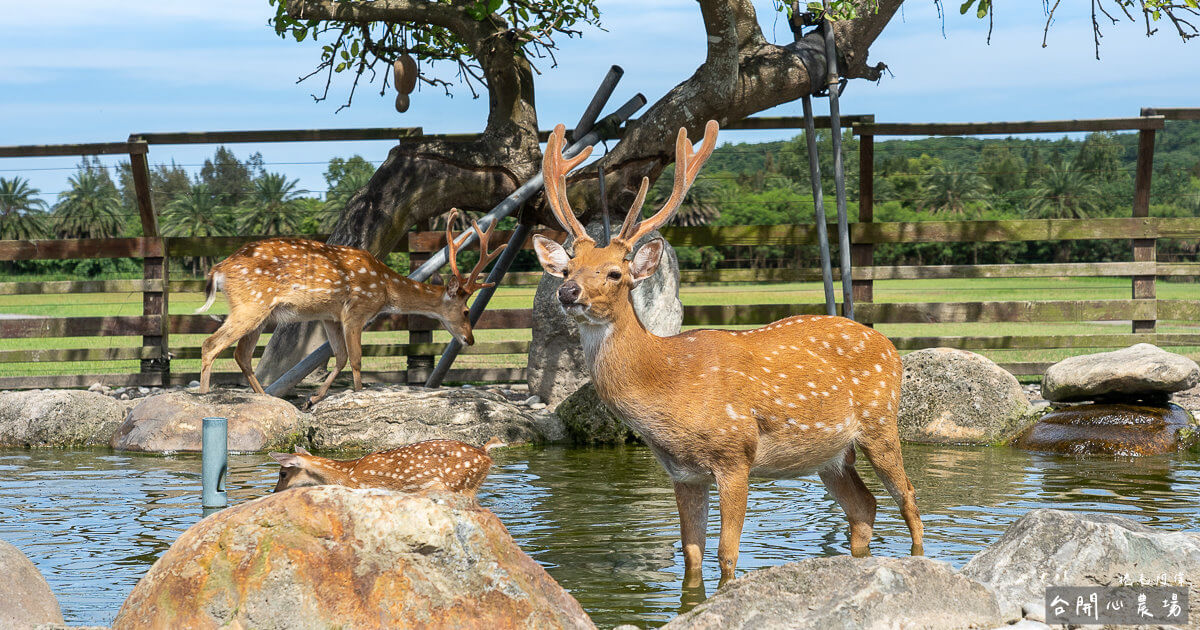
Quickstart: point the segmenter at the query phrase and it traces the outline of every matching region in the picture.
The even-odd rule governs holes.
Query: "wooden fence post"
[[[143,234],[147,238],[159,238],[161,256],[143,258],[143,319],[148,320],[155,318],[158,323],[156,334],[144,334],[142,342],[143,353],[156,356],[140,359],[140,372],[144,374],[156,374],[158,384],[166,388],[170,383],[169,330],[169,274],[166,242],[159,235],[150,189],[147,157],[148,144],[139,137],[130,136],[130,164]],[[149,284],[158,280],[159,290],[149,290]]]
[[[1135,180],[1135,191],[1133,203],[1132,216],[1136,218],[1149,216],[1150,191],[1154,158],[1155,129],[1141,129],[1139,133]],[[1156,275],[1132,276],[1132,299],[1154,299],[1156,295]],[[1132,239],[1133,262],[1156,262],[1156,239],[1150,239]],[[1156,320],[1132,320],[1132,333],[1156,333]],[[1152,109],[1144,108],[1140,111],[1143,116],[1155,115]]]
[[[410,385],[423,385],[426,381],[434,366],[434,356],[430,354],[416,354],[410,350],[406,355],[406,382]],[[430,344],[433,340],[434,320],[418,315],[409,315],[407,319],[408,323],[408,343],[411,349],[413,344]],[[432,252],[441,248],[440,244],[432,248],[422,248],[410,238],[409,243],[410,270],[416,268],[429,259]],[[426,232],[431,230],[430,222],[426,220],[418,224],[416,228],[417,232]],[[428,249],[432,251],[414,251],[418,249]]]
[[[859,139],[859,202],[858,223],[873,223],[873,187],[874,165],[874,135],[862,135]],[[857,243],[851,245],[852,269],[871,268],[874,264],[874,243]],[[873,299],[873,279],[852,280],[853,298],[856,304],[872,303]],[[874,123],[874,115],[864,116],[864,122]],[[867,326],[873,326],[873,322],[867,322]]]

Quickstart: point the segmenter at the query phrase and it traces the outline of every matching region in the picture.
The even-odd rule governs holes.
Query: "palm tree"
[[[121,201],[118,191],[102,170],[89,168],[80,170],[68,180],[69,190],[60,195],[60,200],[54,210],[55,232],[62,238],[112,238],[120,235],[124,229]]]
[[[1099,207],[1098,200],[1102,194],[1098,186],[1079,172],[1065,165],[1049,165],[1033,193],[1034,199],[1030,207],[1032,214],[1040,218],[1055,219],[1083,219],[1096,213]]]
[[[374,173],[363,169],[348,170],[345,175],[327,192],[324,213],[325,215],[321,223],[325,232],[332,231],[333,225],[339,217],[341,212],[356,193],[367,185]]]
[[[227,208],[219,205],[216,194],[205,184],[193,184],[185,194],[179,196],[168,204],[162,215],[162,233],[167,236],[217,237],[230,235],[233,231],[232,220]],[[194,272],[209,267],[210,260],[206,257],[192,259],[188,261]]]
[[[299,179],[288,180],[282,173],[266,173],[254,181],[254,188],[249,199],[241,205],[242,215],[239,222],[239,230],[244,234],[280,235],[297,233],[303,219],[298,201],[301,191],[294,190]]]
[[[28,240],[46,238],[50,235],[45,218],[46,202],[37,197],[41,191],[28,185],[28,181],[19,177],[11,179],[0,178],[0,240]]]
[[[979,174],[949,168],[942,164],[938,164],[930,169],[921,179],[921,194],[920,207],[930,209],[935,213],[943,212],[949,214],[960,215],[964,213],[969,202],[976,202],[982,207],[988,207],[988,202],[984,196],[991,188]]]

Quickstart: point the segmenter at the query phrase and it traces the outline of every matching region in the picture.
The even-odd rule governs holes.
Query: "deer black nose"
[[[581,292],[581,288],[579,284],[574,281],[567,281],[559,288],[558,295],[560,302],[564,305],[570,305],[575,304]]]

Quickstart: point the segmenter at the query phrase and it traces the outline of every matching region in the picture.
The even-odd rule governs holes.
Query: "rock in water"
[[[527,370],[530,393],[537,395],[552,408],[578,389],[591,378],[584,360],[576,322],[563,313],[557,297],[563,279],[544,274],[536,292],[533,306],[532,340],[529,347]],[[649,331],[660,336],[676,335],[681,331],[683,307],[678,297],[679,283],[678,261],[673,248],[667,243],[656,273],[645,280],[631,292],[631,300],[638,318]],[[587,234],[602,242],[602,222],[596,221],[586,227]],[[656,230],[637,242],[639,246],[660,235]],[[573,241],[568,240],[566,248],[573,253]],[[619,232],[619,217],[612,227]]]
[[[130,412],[128,417],[112,437],[111,446],[118,450],[153,452],[201,452],[201,430],[203,417],[224,417],[228,419],[228,446],[230,451],[253,452],[271,449],[286,449],[299,438],[300,412],[291,404],[273,396],[226,390],[215,390],[207,395],[179,391],[148,397],[139,402]]]
[[[0,392],[0,446],[28,447],[58,447],[107,445],[113,433],[125,418],[131,404],[96,392],[76,390],[36,390],[26,391]]]
[[[41,624],[60,624],[64,622],[58,602],[44,578],[30,560],[19,550],[7,542],[0,540],[0,592],[0,628],[11,629],[32,628]]]
[[[972,352],[947,348],[933,348],[910,353],[903,357],[903,378],[898,421],[901,438],[911,442],[954,444],[989,444],[1006,442],[1036,419],[1033,408],[1016,378],[987,358]]]
[[[590,380],[558,405],[555,413],[562,421],[567,434],[573,443],[582,445],[621,444],[631,441],[636,441],[637,437],[629,427],[612,413],[598,396]]]
[[[1103,399],[1128,401],[1154,399],[1162,401],[1171,393],[1191,388],[1200,382],[1200,365],[1183,356],[1165,351],[1151,344],[1142,343],[1117,351],[1071,357],[1055,364],[1046,370],[1042,384],[1042,395],[1047,401],[1066,402]]]
[[[509,444],[555,442],[566,439],[561,422],[552,414],[538,412],[513,402],[498,394],[480,389],[406,387],[398,386],[335,394],[315,405],[306,431],[313,446],[322,449],[347,449],[380,450],[400,447],[415,442],[431,439],[454,439],[481,446],[494,436]]]
[[[1028,450],[1082,455],[1099,454],[1130,456],[1164,454],[1189,447],[1197,441],[1197,427],[1189,413],[1177,405],[1155,406],[1097,403],[1066,407],[1049,412],[1014,440],[1013,445]]]
[[[941,629],[1000,626],[1019,617],[1019,609],[1002,610],[995,595],[982,585],[958,574],[949,564],[920,557],[893,558],[837,556],[811,559],[752,572],[727,584],[709,599],[667,624],[663,630],[790,630],[844,628],[910,628]]]
[[[462,496],[438,493],[416,495],[328,486],[293,489],[223,510],[191,527],[155,563],[126,600],[113,625],[113,629],[242,627],[249,628],[478,628],[490,630],[513,628],[595,628],[582,609],[535,561],[520,550],[495,515]]]
[[[1190,601],[1200,595],[1196,576],[1200,574],[1200,533],[1156,530],[1131,520],[1117,516],[1073,513],[1049,509],[1038,509],[1030,512],[1008,528],[1002,538],[972,558],[960,573],[992,588],[1004,604],[1044,610],[1046,586],[1116,585],[1124,575],[1136,580],[1142,575],[1148,578],[1167,574],[1172,581],[1181,573],[1191,582]]]

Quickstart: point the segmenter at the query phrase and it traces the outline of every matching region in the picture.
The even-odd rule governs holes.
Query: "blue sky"
[[[322,88],[315,82],[296,85],[296,79],[316,65],[318,44],[280,40],[266,24],[274,9],[264,0],[157,1],[63,0],[52,3],[22,3],[9,8],[0,35],[0,145],[124,140],[132,132],[390,126],[421,126],[429,133],[478,131],[485,114],[485,102],[459,87],[452,99],[427,86],[415,94],[407,114],[393,110],[394,92],[380,98],[377,87],[360,88],[352,107],[336,114],[348,84],[337,84],[326,102],[315,103],[309,94]],[[1000,7],[990,47],[985,42],[987,23],[958,14],[954,3],[943,25],[932,2],[909,2],[871,49],[872,60],[887,63],[893,73],[878,84],[853,81],[842,99],[843,113],[874,113],[881,122],[981,121],[1135,116],[1142,106],[1200,106],[1200,43],[1182,44],[1167,23],[1156,37],[1146,38],[1141,24],[1105,25],[1100,62],[1094,59],[1087,6],[1059,8],[1046,48],[1042,48],[1043,3],[1019,0]],[[561,121],[572,125],[609,65],[620,64],[627,72],[612,101],[615,106],[640,90],[653,101],[691,73],[703,58],[704,35],[694,0],[599,0],[605,32],[589,28],[583,38],[560,40],[558,68],[542,67],[537,99],[543,129]],[[385,158],[389,142],[233,145],[241,158],[260,150],[269,168],[299,178],[302,189],[322,190],[324,164],[333,156],[358,153],[375,162]],[[0,159],[0,176],[23,175],[50,197],[62,190],[77,158],[10,159]],[[215,146],[152,146],[151,162],[176,162],[195,169]],[[792,37],[767,0],[756,0],[767,37],[783,43]],[[724,132],[725,141],[765,141],[793,135],[789,132]],[[800,115],[798,101],[764,114]],[[828,107],[819,99],[818,114]]]

